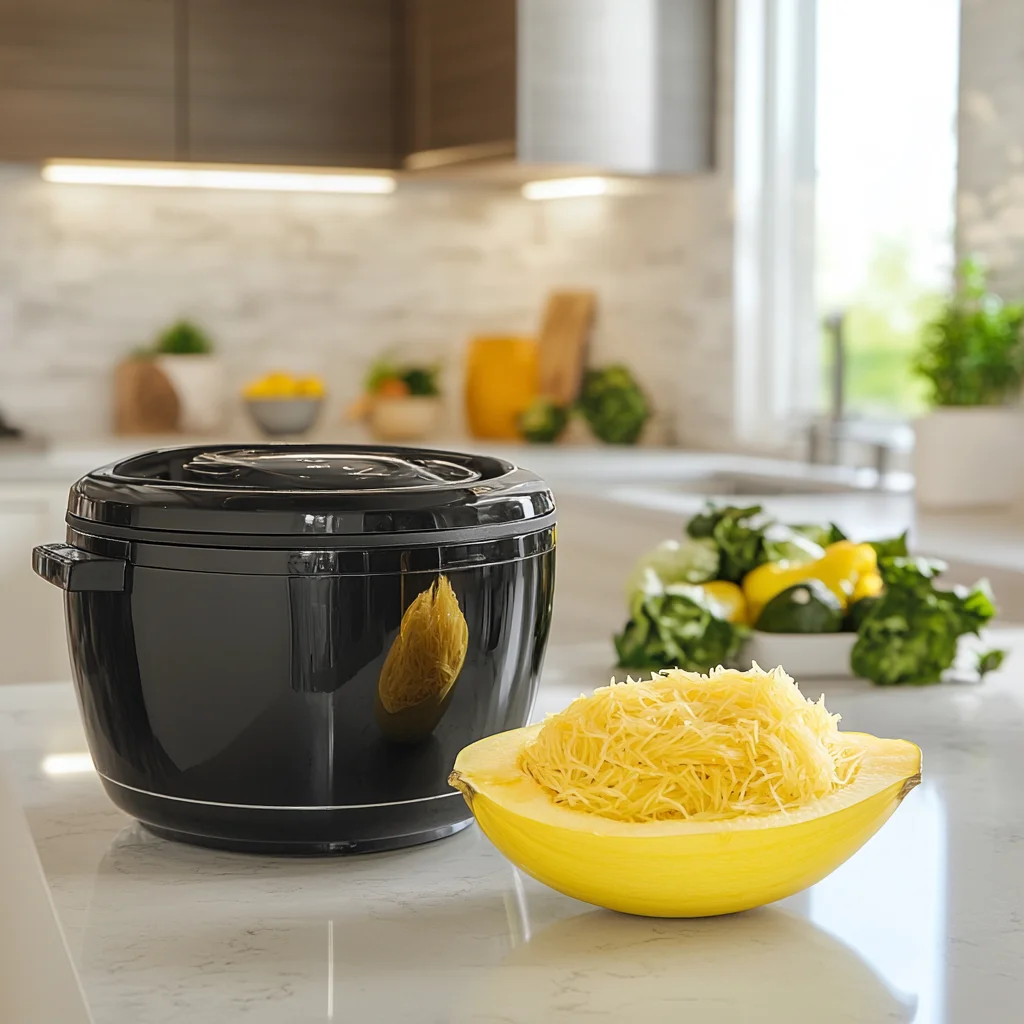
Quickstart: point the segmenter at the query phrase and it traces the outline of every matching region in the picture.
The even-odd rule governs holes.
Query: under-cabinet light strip
[[[531,181],[524,184],[521,190],[522,195],[528,200],[546,200],[606,195],[610,191],[607,179],[600,177],[574,177]]]
[[[117,163],[53,160],[43,166],[42,175],[45,180],[55,183],[180,188],[220,189],[357,194],[389,194],[395,190],[395,178],[385,174],[366,174],[312,170],[302,170],[172,164]]]

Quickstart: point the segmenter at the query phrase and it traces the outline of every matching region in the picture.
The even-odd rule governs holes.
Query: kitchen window
[[[736,369],[734,398],[737,437],[743,446],[803,451],[809,423],[823,420],[864,425],[898,423],[920,411],[923,394],[909,367],[922,324],[933,314],[950,282],[953,252],[959,17],[959,0],[737,0],[734,148],[736,195],[735,270]],[[836,328],[841,330],[843,374],[836,376]]]
[[[950,282],[953,258],[959,22],[959,0],[822,0],[818,3],[816,41],[816,205],[815,278],[819,318],[825,325],[821,403],[827,411],[831,405],[836,329],[842,329],[845,360],[844,407],[854,417],[908,417],[923,409],[924,388],[911,372],[911,357],[924,323],[935,313]]]

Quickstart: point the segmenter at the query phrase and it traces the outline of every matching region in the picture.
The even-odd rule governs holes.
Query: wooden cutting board
[[[578,396],[596,309],[596,295],[590,291],[556,291],[549,295],[538,339],[538,386],[539,394],[561,405],[570,405]]]

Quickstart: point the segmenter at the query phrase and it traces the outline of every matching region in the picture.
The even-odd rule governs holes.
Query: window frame
[[[736,0],[735,24],[734,225],[734,312],[735,334],[734,415],[736,439],[744,447],[778,450],[792,445],[797,431],[815,415],[822,363],[815,290],[815,217],[816,53],[817,0]]]

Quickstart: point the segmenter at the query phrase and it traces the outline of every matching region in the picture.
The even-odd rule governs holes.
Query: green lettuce
[[[823,524],[804,524],[792,525],[788,528],[824,548],[836,542],[848,539],[845,533],[834,523]]]
[[[706,672],[735,658],[749,631],[744,627],[732,624],[719,617],[717,605],[709,600],[699,587],[684,584],[660,585],[653,574],[649,574],[650,587],[635,593],[631,607],[631,616],[622,632],[614,638],[619,667],[652,671],[677,667],[690,671]]]
[[[697,584],[714,579],[718,573],[720,558],[717,545],[710,537],[699,540],[688,538],[681,542],[674,540],[666,540],[642,556],[633,567],[626,584],[627,599],[630,603],[638,590],[650,589],[647,575],[652,572],[661,585],[681,583]]]
[[[763,515],[762,505],[754,505],[746,507],[720,506],[709,503],[704,511],[693,517],[687,525],[686,532],[693,539],[711,538],[720,551],[720,564],[718,578],[739,583],[748,572],[769,560],[765,539],[765,532],[772,522]]]
[[[908,532],[904,531],[900,536],[884,540],[869,542],[876,552],[878,559],[901,557],[909,556],[908,543]]]
[[[794,564],[802,564],[822,558],[825,553],[824,547],[809,537],[805,533],[780,523],[769,526],[765,531],[764,549],[768,562],[786,562]]]

